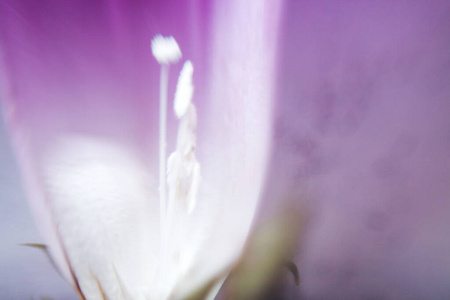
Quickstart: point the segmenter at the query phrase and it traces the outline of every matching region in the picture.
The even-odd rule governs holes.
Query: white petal
[[[197,205],[189,222],[187,231],[189,235],[185,238],[184,251],[192,256],[193,266],[186,276],[180,281],[179,294],[229,266],[237,259],[243,247],[255,214],[263,182],[270,145],[271,129],[271,109],[274,93],[274,68],[276,41],[277,18],[280,6],[277,1],[238,1],[216,2],[214,18],[212,53],[208,85],[210,89],[206,101],[208,107],[206,119],[199,114],[198,159],[202,169],[202,178]]]
[[[88,299],[102,299],[102,293],[109,299],[124,299],[131,290],[135,299],[144,293],[149,287],[156,270],[158,239],[155,235],[158,230],[158,220],[152,214],[151,203],[158,203],[153,197],[150,188],[151,179],[136,154],[115,144],[91,138],[71,136],[64,139],[53,148],[44,164],[46,187],[51,208],[64,248],[84,296]]]

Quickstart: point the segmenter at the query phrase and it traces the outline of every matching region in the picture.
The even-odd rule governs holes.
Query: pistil
[[[166,198],[166,144],[167,110],[167,101],[169,69],[170,63],[176,63],[181,59],[182,55],[179,46],[173,37],[165,37],[158,35],[152,39],[151,44],[152,54],[161,66],[160,81],[160,99],[159,122],[159,183],[160,217],[161,239],[161,251],[164,252],[164,233],[167,229],[166,218],[166,209],[167,205]]]

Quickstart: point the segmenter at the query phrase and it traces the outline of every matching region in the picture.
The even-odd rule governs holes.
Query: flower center
[[[161,230],[161,255],[163,266],[178,275],[183,274],[187,269],[189,262],[183,257],[182,248],[182,241],[185,234],[184,229],[187,216],[194,211],[201,179],[200,172],[200,165],[196,158],[195,152],[196,142],[196,132],[197,116],[195,107],[192,102],[194,90],[192,79],[194,69],[190,60],[186,61],[180,73],[176,89],[174,104],[174,111],[179,123],[176,150],[169,155],[166,169],[166,137],[168,73],[169,64],[178,61],[181,57],[181,52],[173,37],[165,38],[158,35],[152,41],[152,53],[161,66],[160,99],[160,147],[159,158],[160,164],[159,169],[160,179],[159,183]],[[166,188],[168,192],[167,198]]]

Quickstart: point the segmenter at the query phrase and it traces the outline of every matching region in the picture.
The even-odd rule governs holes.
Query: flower
[[[252,222],[263,180],[270,142],[271,112],[274,87],[277,27],[281,2],[275,1],[148,1],[80,2],[30,1],[5,1],[0,4],[1,88],[4,114],[24,177],[33,213],[50,255],[63,277],[86,299],[148,299],[181,298],[230,268],[242,250]],[[157,172],[158,168],[158,122],[159,64],[152,56],[149,41],[157,34],[175,37],[185,58],[195,66],[193,102],[197,108],[198,122],[195,146],[196,159],[201,167],[201,181],[198,187],[195,205],[187,211],[175,210],[172,223],[161,222]],[[175,150],[177,119],[171,110],[168,115],[167,140],[169,153]],[[169,72],[169,101],[173,100],[173,76],[182,66],[174,63]],[[162,227],[178,228],[170,238]]]

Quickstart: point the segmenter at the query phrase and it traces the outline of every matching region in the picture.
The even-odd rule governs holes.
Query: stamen
[[[169,156],[167,166],[168,201],[167,222],[168,229],[171,239],[171,246],[169,250],[176,259],[171,261],[170,264],[175,264],[180,273],[185,272],[187,268],[186,265],[188,262],[182,253],[183,249],[183,242],[186,218],[194,211],[201,179],[200,170],[200,165],[197,160],[195,155],[196,139],[196,130],[197,116],[195,107],[191,102],[194,89],[192,82],[193,70],[192,62],[187,61],[184,65],[179,77],[175,98],[174,107],[175,113],[179,119],[179,123],[176,150]]]
[[[194,87],[192,82],[193,72],[194,71],[192,63],[188,59],[185,63],[180,73],[178,81],[175,95],[174,106],[174,110],[176,115],[179,119],[186,114],[188,108],[193,96],[194,91]]]
[[[200,165],[197,160],[195,155],[196,139],[196,130],[197,116],[195,107],[191,102],[193,96],[194,88],[192,82],[194,68],[190,61],[186,61],[180,73],[177,85],[174,104],[174,110],[180,121],[177,140],[177,149],[169,156],[167,177],[169,194],[169,215],[176,202],[182,201],[184,207],[184,211],[188,213],[192,212],[195,206],[199,187],[201,179],[200,172]]]
[[[196,138],[196,114],[194,105],[190,104],[185,115],[181,118],[178,132],[177,149],[169,156],[167,178],[169,197],[168,213],[169,217],[173,212],[175,206],[180,205],[185,213],[191,213],[194,209],[196,205],[198,192],[201,180],[200,165],[195,156]],[[168,221],[171,222],[170,216]]]

